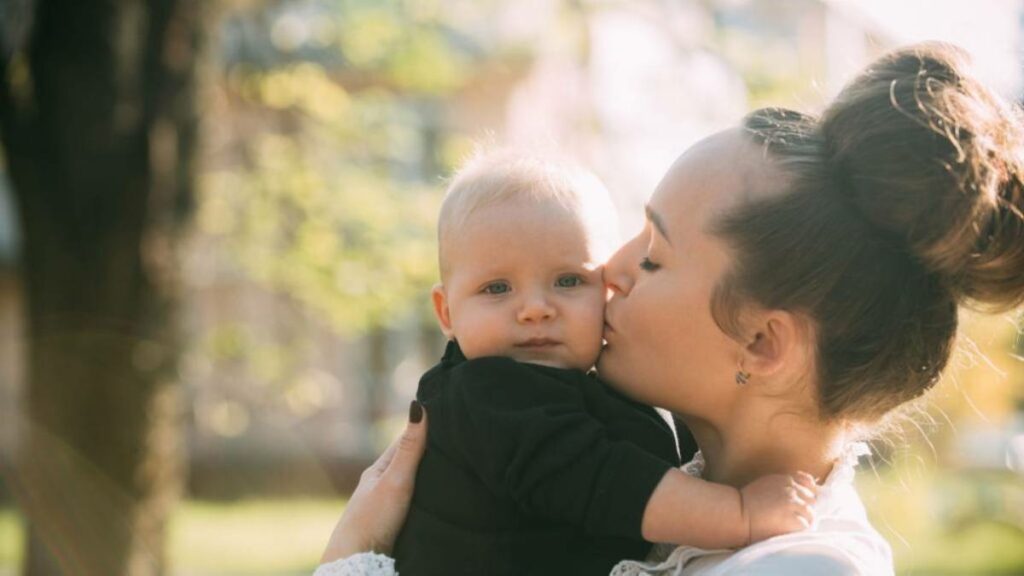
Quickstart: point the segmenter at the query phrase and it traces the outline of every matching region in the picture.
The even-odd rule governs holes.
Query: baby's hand
[[[774,536],[808,528],[813,523],[814,513],[812,508],[817,496],[817,485],[812,476],[803,472],[799,472],[794,475],[777,474],[761,477],[740,489],[743,514],[747,521],[749,532],[748,544]]]

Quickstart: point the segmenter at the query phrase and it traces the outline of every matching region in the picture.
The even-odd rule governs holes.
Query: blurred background
[[[444,343],[429,311],[428,289],[436,280],[434,222],[445,179],[480,139],[559,149],[598,172],[612,192],[630,236],[640,227],[643,203],[672,160],[697,139],[734,123],[752,108],[773,105],[816,111],[860,68],[887,49],[928,38],[952,41],[972,51],[980,75],[1008,99],[1022,100],[1024,3],[1016,0],[763,0],[169,0],[142,2],[8,0],[0,5],[2,159],[0,163],[0,574],[236,575],[310,574],[360,472],[401,427],[419,375],[439,357]],[[876,455],[862,462],[859,484],[874,523],[893,546],[899,574],[1024,574],[1024,316],[964,313],[963,333],[946,378],[924,404],[874,441]]]

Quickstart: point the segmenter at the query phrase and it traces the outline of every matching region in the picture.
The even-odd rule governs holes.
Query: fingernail
[[[410,404],[409,413],[409,422],[414,423],[418,423],[422,420],[423,414],[423,409],[421,404],[417,400],[413,400]]]

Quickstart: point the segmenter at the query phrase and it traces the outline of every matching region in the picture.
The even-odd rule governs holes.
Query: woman
[[[895,409],[933,387],[946,363],[955,337],[959,303],[1006,311],[1024,302],[1024,147],[1020,111],[997,98],[967,72],[962,52],[945,45],[923,45],[895,52],[874,63],[842,92],[819,118],[775,108],[754,112],[738,127],[705,139],[678,158],[649,201],[647,227],[610,259],[604,274],[611,294],[606,313],[606,347],[597,365],[602,378],[635,400],[670,409],[686,423],[703,452],[684,469],[710,480],[739,486],[762,474],[806,469],[824,480],[815,523],[808,531],[774,538],[737,551],[708,551],[685,547],[654,551],[650,563],[621,562],[612,574],[892,574],[890,549],[871,527],[851,483],[860,438]],[[421,421],[364,476],[324,555],[325,562],[370,549],[386,552],[402,522],[425,432]],[[390,574],[386,556],[364,554],[321,567],[322,573],[355,574],[363,562],[382,563],[368,574]]]

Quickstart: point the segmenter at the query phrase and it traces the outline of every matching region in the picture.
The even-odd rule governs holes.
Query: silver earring
[[[735,377],[736,384],[741,386],[747,384],[751,376],[751,374],[740,369],[736,372]]]

